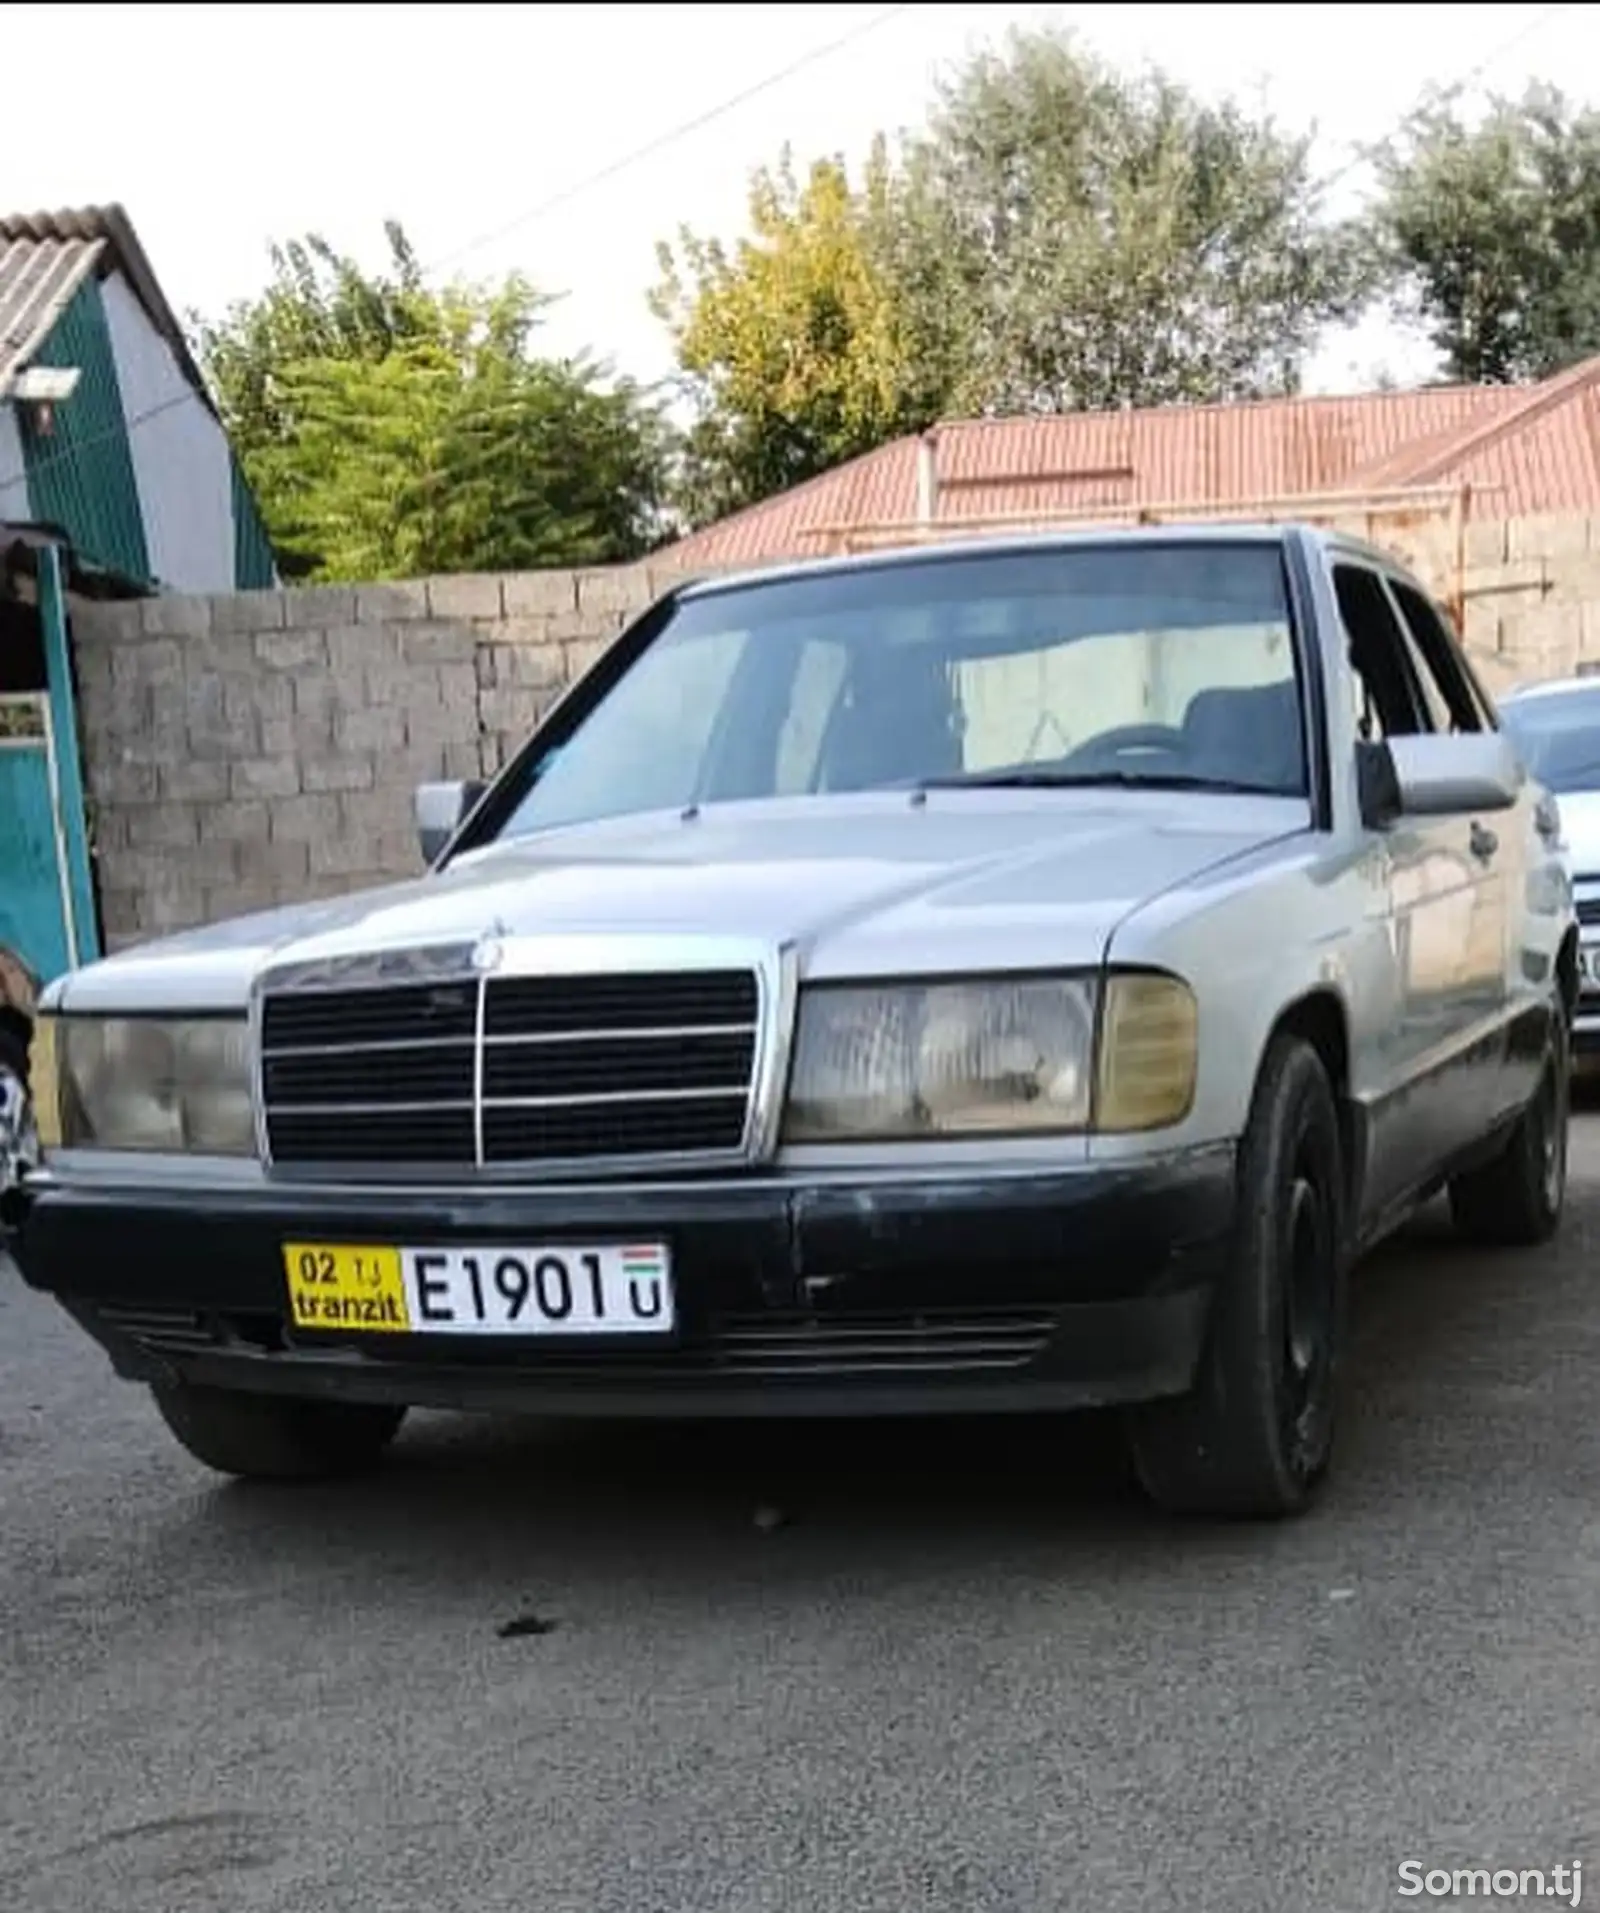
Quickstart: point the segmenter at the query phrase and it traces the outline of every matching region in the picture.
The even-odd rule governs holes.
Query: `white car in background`
[[[1573,1032],[1575,1058],[1591,1065],[1600,1060],[1600,677],[1565,679],[1521,688],[1497,701],[1503,727],[1517,747],[1532,775],[1556,797],[1560,811],[1562,835],[1580,928],[1580,1001]]]

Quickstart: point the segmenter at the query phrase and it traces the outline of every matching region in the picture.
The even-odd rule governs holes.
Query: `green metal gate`
[[[44,682],[41,689],[0,694],[0,1004],[7,1000],[7,975],[11,978],[12,1007],[29,1011],[33,991],[101,955],[81,768],[61,552],[50,542],[35,551],[36,607]],[[30,986],[20,1002],[14,999],[18,965]]]
[[[79,924],[69,871],[68,828],[48,698],[43,694],[0,696],[0,913],[0,948],[13,950],[38,980],[48,981],[83,962],[93,941]]]

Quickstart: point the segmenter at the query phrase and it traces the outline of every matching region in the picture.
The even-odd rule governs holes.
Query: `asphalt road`
[[[1575,1126],[1573,1198],[1562,1238],[1544,1253],[1462,1255],[1432,1219],[1361,1271],[1351,1411],[1335,1490],[1310,1520],[1267,1528],[1166,1526],[1130,1495],[1095,1423],[575,1432],[421,1417],[374,1483],[297,1491],[221,1486],[189,1460],[68,1321],[0,1269],[0,1906],[36,1913],[344,1913],[758,1913],[1177,1908],[1235,1913],[1348,1913],[1441,1900],[1401,1898],[1399,1867],[1586,1865],[1585,1901],[1600,1895],[1600,1305],[1592,1269],[1600,1223],[1600,1115]],[[501,1625],[527,1615],[550,1626],[502,1639]],[[789,1516],[769,1532],[753,1518],[763,1504]]]

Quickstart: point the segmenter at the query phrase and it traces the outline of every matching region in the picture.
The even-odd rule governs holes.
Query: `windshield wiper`
[[[1074,772],[1021,768],[988,772],[976,772],[919,780],[914,787],[919,790],[1052,788],[1057,789],[1102,787],[1175,791],[1209,791],[1225,794],[1281,796],[1294,794],[1261,784],[1178,773],[1133,773],[1124,771]]]

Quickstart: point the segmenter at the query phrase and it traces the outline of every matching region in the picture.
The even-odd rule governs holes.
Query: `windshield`
[[[1159,546],[1128,541],[1110,546],[953,556],[792,578],[693,595],[674,608],[660,634],[574,731],[542,757],[500,835],[516,837],[546,828],[658,808],[944,783],[1111,783],[1304,795],[1306,782],[1300,702],[1282,561],[1276,545],[1208,543]]]
[[[1593,690],[1508,700],[1499,707],[1502,726],[1514,742],[1531,774],[1556,794],[1600,790],[1600,686]]]

